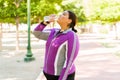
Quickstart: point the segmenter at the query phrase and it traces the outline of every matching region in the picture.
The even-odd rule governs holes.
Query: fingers
[[[50,17],[50,22],[54,22],[56,18],[56,14],[51,14]]]

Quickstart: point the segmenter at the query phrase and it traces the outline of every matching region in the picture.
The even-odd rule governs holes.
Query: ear
[[[72,21],[70,18],[68,21],[69,25]]]

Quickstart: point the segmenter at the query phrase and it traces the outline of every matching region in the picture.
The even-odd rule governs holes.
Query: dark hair
[[[78,31],[74,28],[76,24],[77,18],[75,14],[76,13],[72,13],[74,12],[68,10],[69,15],[69,19],[73,20],[72,21],[69,25],[70,25],[70,29],[71,27],[73,31],[76,32]]]

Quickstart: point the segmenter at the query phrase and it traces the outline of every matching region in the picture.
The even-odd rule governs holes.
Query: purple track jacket
[[[46,48],[45,52],[44,65],[44,69],[43,67],[44,72],[51,75],[60,76],[59,79],[60,80],[66,80],[68,75],[74,72],[75,72],[75,68],[74,61],[79,51],[79,40],[77,35],[71,30],[73,29],[69,29],[63,32],[58,34],[58,33],[60,29],[56,29],[54,28],[49,30],[49,32],[46,32],[42,30],[46,27],[44,26],[46,25],[40,24],[34,29],[33,34],[39,39],[46,40]]]

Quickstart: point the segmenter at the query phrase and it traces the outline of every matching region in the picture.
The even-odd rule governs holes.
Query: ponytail
[[[77,33],[77,30],[74,28],[71,29],[76,33]]]
[[[70,25],[70,29],[71,27],[73,32],[74,31],[76,34],[77,32],[78,31],[74,28],[75,26],[75,25],[71,23]]]

